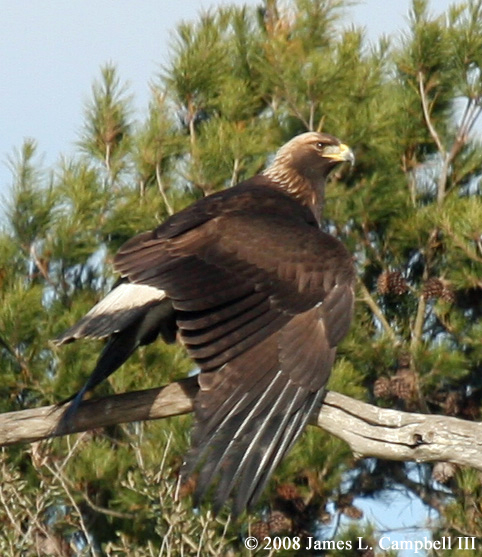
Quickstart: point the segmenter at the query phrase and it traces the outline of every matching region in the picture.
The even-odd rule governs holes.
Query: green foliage
[[[49,222],[53,204],[52,192],[50,187],[42,187],[42,172],[36,165],[35,159],[36,151],[36,143],[32,140],[26,140],[18,153],[10,159],[10,167],[15,178],[13,186],[12,197],[7,213],[15,238],[24,249],[40,236],[44,235]]]
[[[129,120],[129,108],[130,99],[126,94],[126,87],[121,84],[114,66],[107,65],[101,69],[101,80],[94,83],[92,92],[94,99],[86,106],[85,121],[83,135],[79,145],[82,150],[94,160],[105,166],[110,181],[114,181],[125,166],[125,159],[128,152],[130,138],[131,124]]]
[[[195,22],[180,24],[172,45],[170,61],[156,79],[143,123],[134,127],[130,95],[113,65],[102,68],[86,107],[78,153],[45,172],[37,158],[35,142],[28,139],[10,160],[13,182],[6,225],[0,234],[0,304],[1,411],[11,411],[59,400],[73,393],[93,368],[101,343],[78,342],[56,350],[49,341],[81,317],[112,285],[111,255],[133,234],[153,227],[200,196],[229,186],[260,171],[277,147],[296,133],[318,128],[333,133],[355,148],[356,169],[335,174],[328,189],[325,213],[327,228],[341,238],[354,254],[360,280],[355,322],[340,350],[329,388],[387,407],[479,419],[482,394],[481,368],[482,260],[481,144],[474,135],[482,107],[482,1],[474,0],[451,7],[447,14],[434,17],[426,0],[414,0],[407,29],[398,38],[383,38],[377,45],[368,45],[362,30],[344,25],[348,4],[342,0],[266,0],[260,9],[229,7],[203,14]],[[431,467],[421,465],[415,481],[409,465],[356,459],[342,442],[311,427],[278,469],[258,509],[235,525],[192,513],[188,497],[174,498],[182,456],[187,446],[189,417],[152,424],[133,424],[33,447],[13,448],[3,452],[0,521],[6,534],[0,537],[1,555],[32,554],[33,548],[74,546],[90,555],[160,555],[243,553],[240,535],[271,528],[276,515],[290,535],[318,535],[326,523],[343,540],[377,535],[364,525],[337,531],[339,515],[357,517],[356,498],[370,498],[401,487],[437,510],[440,518],[435,535],[482,535],[479,474],[465,469],[449,479],[444,492],[429,478]],[[142,349],[96,393],[127,391],[156,386],[187,374],[193,367],[182,348],[158,343]]]

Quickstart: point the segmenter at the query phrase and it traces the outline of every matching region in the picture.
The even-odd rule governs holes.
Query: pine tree
[[[100,346],[80,342],[57,350],[49,341],[87,311],[114,283],[110,261],[117,248],[133,234],[150,228],[199,197],[231,185],[258,172],[276,147],[297,133],[315,129],[334,133],[356,149],[356,169],[333,176],[326,203],[325,226],[345,242],[355,256],[359,276],[356,318],[350,334],[341,347],[329,388],[385,407],[479,420],[481,407],[482,259],[481,145],[476,132],[482,106],[482,1],[474,0],[455,6],[442,16],[431,16],[427,0],[414,0],[407,29],[396,39],[383,38],[377,45],[368,45],[362,30],[347,26],[343,0],[267,0],[257,9],[242,7],[220,8],[201,15],[197,21],[180,25],[173,43],[170,62],[157,78],[143,124],[131,121],[130,96],[113,66],[103,68],[87,107],[78,154],[46,172],[37,161],[35,143],[28,140],[11,160],[13,183],[7,226],[0,236],[0,342],[3,412],[54,402],[73,393],[93,367]],[[188,443],[188,418],[174,418],[157,423],[131,424],[29,447],[14,447],[2,453],[1,521],[9,526],[0,542],[2,555],[54,546],[60,556],[84,547],[91,554],[149,555],[155,552],[213,555],[244,551],[238,534],[307,536],[335,530],[342,539],[377,538],[371,529],[360,526],[359,501],[402,489],[418,497],[441,517],[433,535],[482,536],[481,483],[478,473],[441,464],[396,463],[378,459],[357,459],[344,443],[317,429],[309,429],[277,471],[256,512],[237,524],[192,513],[188,497],[173,500],[181,460]],[[156,386],[186,375],[193,367],[182,348],[158,344],[141,349],[97,394]],[[351,530],[335,529],[341,515],[352,520]]]

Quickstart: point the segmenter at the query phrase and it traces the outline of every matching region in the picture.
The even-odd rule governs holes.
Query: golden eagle
[[[112,291],[75,325],[57,339],[58,345],[83,337],[108,339],[91,376],[75,398],[63,422],[69,421],[85,393],[107,378],[140,346],[153,342],[160,335],[170,343],[178,337],[199,367],[199,391],[195,400],[195,421],[191,445],[182,470],[183,479],[198,471],[194,500],[196,506],[215,483],[214,508],[217,512],[232,495],[234,515],[255,504],[275,467],[297,439],[314,412],[318,411],[339,343],[348,331],[353,311],[355,274],[351,255],[340,241],[320,229],[326,178],[335,167],[346,161],[354,162],[351,149],[329,134],[310,132],[296,136],[279,150],[267,170],[229,189],[205,197],[171,217],[154,230],[136,236],[122,246],[113,262],[121,278]]]

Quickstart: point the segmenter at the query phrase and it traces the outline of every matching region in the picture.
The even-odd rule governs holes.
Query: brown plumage
[[[178,331],[187,350],[200,368],[199,391],[195,401],[195,422],[192,441],[182,472],[185,478],[199,472],[194,498],[196,505],[215,484],[214,509],[218,511],[230,495],[234,499],[232,511],[236,515],[256,501],[277,464],[294,443],[318,407],[333,364],[337,344],[345,336],[352,318],[354,271],[351,257],[340,241],[320,230],[325,182],[331,170],[343,161],[353,162],[353,153],[334,136],[312,132],[297,136],[281,148],[265,172],[224,191],[208,196],[172,217],[152,232],[142,233],[126,243],[115,256],[115,267],[122,277],[116,288],[77,324],[58,339],[59,344],[83,337],[109,338],[92,376],[76,397],[66,421],[78,405],[83,395],[117,369],[139,345],[150,343],[160,334],[170,342]]]

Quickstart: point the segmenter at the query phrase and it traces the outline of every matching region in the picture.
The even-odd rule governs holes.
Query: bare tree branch
[[[450,155],[447,155],[447,152],[432,122],[423,81],[425,79],[421,71],[418,75],[419,85],[419,89],[425,122],[431,136],[437,147],[441,157],[442,163],[437,188],[437,201],[439,205],[443,202],[446,192],[449,167],[451,160]]]
[[[463,466],[470,466],[482,471],[482,423],[471,422],[457,418],[435,415],[410,413],[376,407],[337,393],[329,392],[326,397],[325,402],[318,416],[317,425],[347,442],[352,450],[357,456],[364,457],[372,456],[390,460],[426,462],[444,461]]]
[[[162,418],[179,415],[191,412],[193,408],[193,400],[198,390],[197,378],[193,377],[173,383],[167,386],[148,390],[131,392],[83,402],[80,406],[71,426],[70,433],[80,432],[92,429],[128,422]],[[0,414],[0,447],[25,442],[32,442],[57,436],[55,431],[65,410],[65,406],[53,405],[39,408]]]
[[[358,279],[358,283],[362,294],[362,300],[366,303],[373,313],[375,317],[379,320],[385,332],[393,342],[397,341],[395,332],[394,331],[385,317],[382,311],[378,305],[361,279]]]
[[[164,185],[162,177],[161,168],[158,161],[155,166],[156,181],[158,186],[158,189],[165,205],[168,215],[172,216],[175,212],[172,206],[169,202]]]
[[[334,392],[328,392],[318,417],[313,423],[346,442],[358,457],[377,457],[390,460],[428,462],[442,461],[464,466],[470,466],[482,471],[482,423],[471,422],[451,417],[410,413],[380,408]],[[128,422],[163,418],[188,413],[193,410],[193,400],[198,390],[197,377],[191,377],[160,388],[117,395],[82,403],[72,426],[72,433]],[[0,446],[36,441],[56,436],[55,430],[64,411],[63,407],[50,406],[34,409],[0,414]]]
[[[425,122],[430,134],[438,149],[443,159],[447,158],[446,157],[446,151],[444,146],[432,122],[424,85],[424,77],[422,72],[418,72],[418,78],[419,90],[422,106]]]

